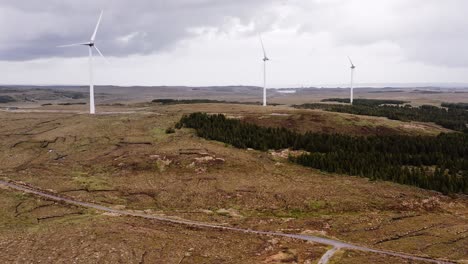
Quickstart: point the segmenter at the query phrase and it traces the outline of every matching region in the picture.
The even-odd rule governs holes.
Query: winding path
[[[333,248],[327,251],[321,258],[318,263],[319,264],[326,264],[337,251],[341,249],[340,248],[334,247]]]
[[[64,202],[70,204],[116,214],[136,217],[154,220],[176,224],[192,226],[213,229],[219,229],[252,234],[284,237],[313,242],[334,247],[323,255],[319,263],[324,264],[332,257],[335,252],[341,249],[347,249],[380,254],[398,257],[411,260],[425,261],[429,263],[436,263],[443,264],[456,262],[451,262],[421,257],[413,255],[383,250],[374,249],[366,247],[343,242],[336,240],[314,236],[282,233],[266,231],[259,231],[218,225],[200,222],[185,220],[181,220],[135,212],[115,209],[91,203],[78,201],[73,199],[59,196],[55,194],[47,193],[39,189],[11,182],[0,180],[0,185],[23,192],[33,194],[50,200]]]

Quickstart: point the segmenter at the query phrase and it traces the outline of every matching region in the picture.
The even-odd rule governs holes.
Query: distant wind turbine
[[[353,88],[354,82],[354,72],[356,67],[353,63],[350,57],[348,56],[349,61],[351,65],[350,70],[351,68],[351,73],[350,90],[350,104],[353,104],[353,96],[354,96],[353,92],[354,86]]]
[[[267,87],[266,89],[266,65],[268,60],[269,62],[269,58],[267,56],[265,48],[263,42],[262,38],[260,35],[260,40],[262,47],[264,58],[263,56],[264,68],[264,79],[263,96],[263,106],[267,106],[266,91]]]
[[[89,67],[90,89],[90,114],[95,114],[95,109],[94,90],[93,69],[93,46],[99,54],[105,59],[106,59],[104,56],[95,44],[96,35],[103,15],[103,11],[101,11],[99,18],[93,33],[89,42],[79,43],[66,45],[58,46],[59,47],[85,46],[88,46],[89,50]]]

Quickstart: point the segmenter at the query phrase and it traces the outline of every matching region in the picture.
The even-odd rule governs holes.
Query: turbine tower
[[[264,56],[262,60],[263,60],[264,64],[264,75],[263,94],[263,106],[267,106],[266,91],[266,65],[269,60],[269,58],[267,56],[263,42],[263,41],[260,35],[260,41],[262,46],[263,54]]]
[[[353,102],[353,96],[354,96],[353,92],[354,86],[353,88],[354,82],[354,72],[356,67],[353,63],[350,57],[348,56],[349,61],[351,65],[350,70],[351,68],[351,73],[350,90],[350,103],[352,106]]]
[[[89,42],[79,43],[59,46],[57,47],[62,47],[83,46],[88,46],[89,52],[89,67],[90,89],[90,114],[95,114],[95,109],[94,90],[93,69],[93,48],[95,48],[98,53],[105,59],[104,55],[101,52],[95,44],[96,35],[103,15],[103,11],[101,11],[99,18]]]

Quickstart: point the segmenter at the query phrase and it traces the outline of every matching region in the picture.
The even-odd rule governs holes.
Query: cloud
[[[343,46],[358,46],[365,49],[369,45],[381,42],[391,42],[401,47],[404,57],[408,60],[418,61],[435,65],[441,65],[451,67],[468,67],[468,53],[466,48],[468,44],[468,20],[465,15],[468,8],[468,1],[460,0],[378,0],[313,0],[307,1],[295,0],[292,4],[296,8],[288,18],[284,20],[285,26],[296,25],[301,33],[316,34],[325,32],[334,38],[336,44]],[[303,19],[307,17],[311,19]]]
[[[0,60],[9,61],[21,61],[54,57],[72,57],[85,56],[86,52],[79,48],[57,49],[57,45],[85,41],[89,39],[101,8],[105,13],[97,39],[97,43],[106,56],[123,57],[163,53],[172,51],[184,40],[194,39],[204,34],[231,34],[234,30],[238,35],[237,40],[249,37],[260,32],[266,33],[284,30],[295,30],[296,34],[290,42],[299,41],[303,35],[316,36],[323,36],[331,41],[330,47],[345,50],[366,50],[382,43],[399,52],[398,59],[445,67],[468,67],[468,20],[465,13],[468,8],[468,1],[462,0],[262,0],[143,0],[136,1],[124,0],[43,0],[39,1],[21,0],[0,0]]]
[[[260,10],[265,10],[279,1],[271,0],[143,0],[136,1],[122,0],[91,0],[77,1],[43,0],[39,1],[15,0],[0,0],[0,23],[3,25],[0,30],[0,60],[28,60],[56,56],[60,57],[81,56],[87,53],[79,48],[67,49],[56,49],[57,45],[81,42],[89,40],[100,10],[106,10],[97,39],[97,43],[106,55],[120,57],[138,54],[148,54],[171,49],[178,41],[194,36],[193,28],[206,27],[213,27],[220,31],[227,30],[231,27],[238,25],[246,25],[254,23],[258,19],[259,28],[274,17],[267,18],[267,11],[263,17],[258,15]]]

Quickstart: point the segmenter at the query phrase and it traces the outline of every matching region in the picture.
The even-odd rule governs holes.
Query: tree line
[[[158,103],[163,105],[167,105],[188,104],[201,104],[206,103],[227,104],[234,104],[253,105],[261,105],[261,103],[259,102],[249,102],[229,101],[220,100],[200,99],[182,99],[178,100],[174,99],[155,99],[150,102],[154,103]],[[275,106],[281,105],[279,104],[269,104]]]
[[[355,105],[377,106],[386,104],[395,105],[400,105],[408,103],[407,101],[396,100],[384,99],[354,99],[353,102],[354,106]],[[350,99],[348,98],[327,98],[329,99],[324,99],[320,101],[323,102],[333,102],[346,103],[350,103]]]
[[[385,117],[393,120],[408,121],[433,122],[445,128],[457,131],[468,133],[467,122],[468,124],[468,111],[460,108],[451,107],[447,109],[429,105],[424,105],[417,107],[413,107],[410,105],[398,106],[400,105],[374,105],[369,103],[349,105],[329,104],[322,104],[315,103],[311,104],[294,105],[295,108],[304,109],[321,109],[326,111],[348,113],[358,115],[363,115]]]
[[[435,136],[382,135],[376,136],[355,136],[336,134],[326,134],[309,132],[302,134],[283,128],[272,128],[264,127],[234,119],[229,119],[222,115],[210,115],[203,113],[195,113],[185,116],[177,123],[176,128],[186,127],[195,129],[198,136],[211,140],[215,140],[227,143],[239,148],[251,148],[264,151],[270,149],[287,149],[304,150],[309,152],[298,157],[290,157],[290,160],[299,164],[330,172],[366,177],[372,180],[384,180],[449,193],[468,193],[468,135],[459,133],[442,134]]]
[[[468,110],[468,103],[442,103],[441,106],[444,107],[448,108],[459,109]]]
[[[16,101],[13,97],[9,96],[0,96],[0,103],[5,103],[16,102]]]

